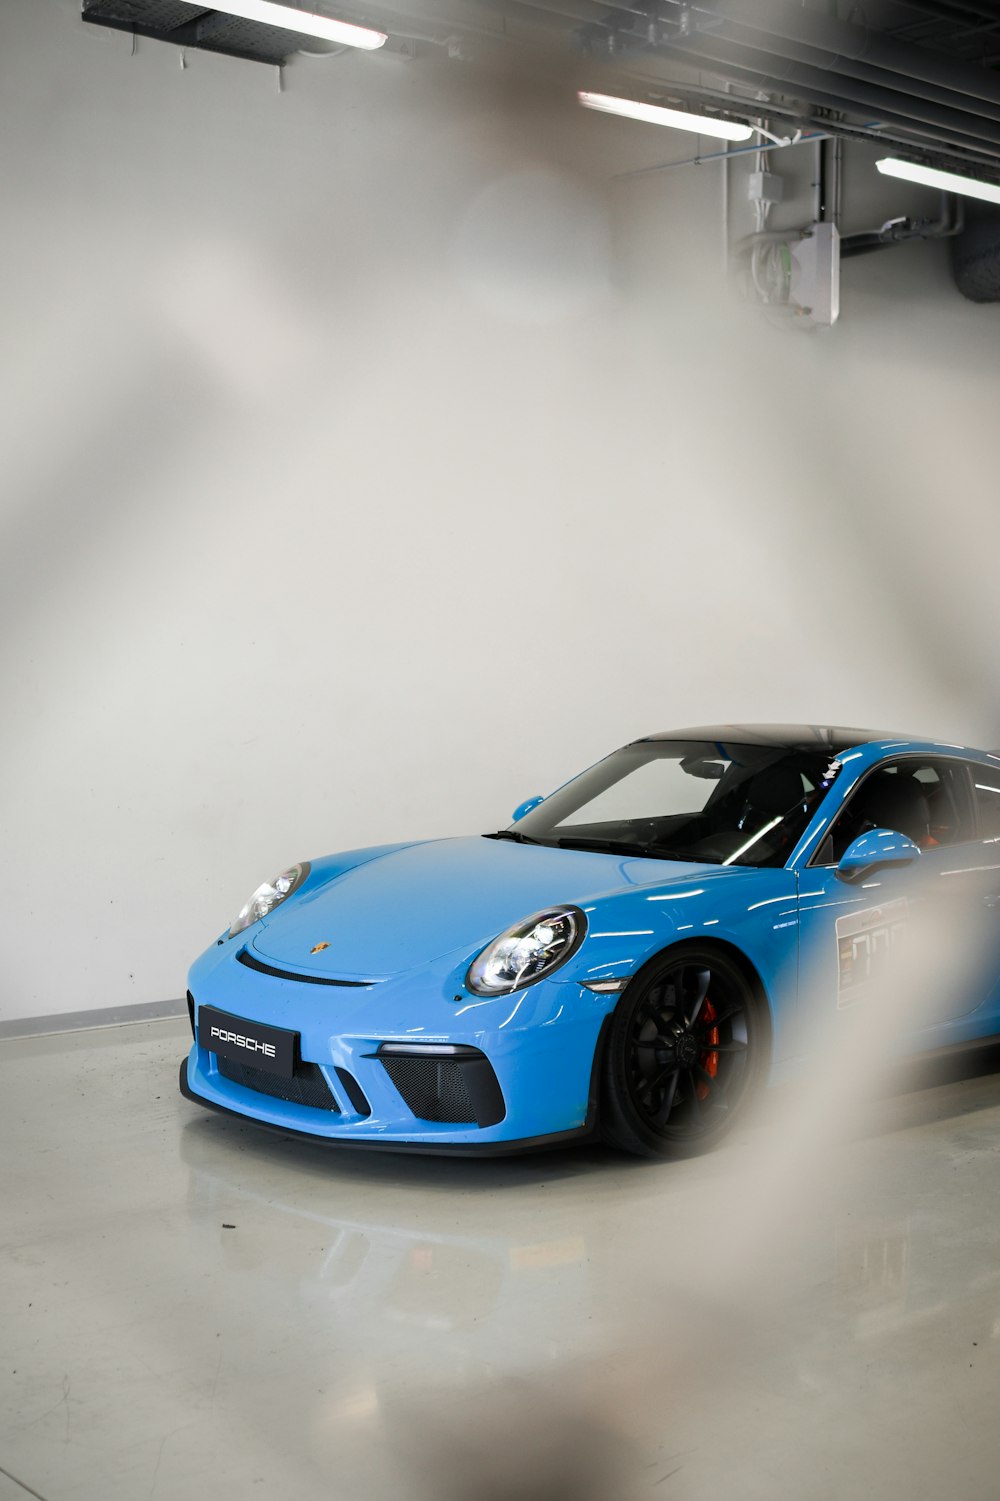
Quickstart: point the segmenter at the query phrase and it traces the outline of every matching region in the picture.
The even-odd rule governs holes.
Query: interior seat
[[[928,844],[930,837],[930,820],[928,804],[919,784],[912,777],[893,774],[874,778],[861,794],[861,813],[869,827],[889,829],[906,836],[922,847]]]

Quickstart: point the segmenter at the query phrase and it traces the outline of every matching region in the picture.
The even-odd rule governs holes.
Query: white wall
[[[173,49],[83,27],[73,0],[7,0],[0,12],[3,342],[0,358],[3,762],[0,822],[6,866],[0,1019],[181,995],[187,964],[263,878],[292,860],[362,843],[498,827],[522,796],[548,789],[607,749],[644,731],[720,717],[899,724],[972,739],[994,734],[994,411],[997,314],[963,303],[950,288],[941,251],[911,246],[848,267],[842,325],[825,339],[773,330],[720,288],[719,168],[707,166],[614,183],[613,175],[673,150],[638,126],[580,114],[547,83],[518,83],[459,63],[360,56],[296,62],[279,94],[272,69]]]

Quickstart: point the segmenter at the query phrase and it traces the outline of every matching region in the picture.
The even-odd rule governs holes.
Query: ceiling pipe
[[[731,114],[752,124],[764,113],[773,120],[787,122],[792,130],[814,131],[848,141],[893,148],[902,153],[916,153],[952,171],[960,161],[963,168],[981,167],[989,171],[996,171],[997,158],[974,152],[963,152],[960,156],[927,140],[921,142],[900,134],[880,123],[864,125],[851,123],[839,118],[822,117],[812,110],[779,97],[750,99],[712,88],[703,81],[683,84],[630,66],[624,59],[618,58],[621,76],[633,82],[657,102],[668,102],[696,110],[706,103],[722,105]],[[718,72],[718,65],[708,64],[713,72]],[[646,52],[640,55],[647,59],[652,55]]]
[[[977,100],[937,85],[909,78],[901,80],[899,74],[891,74],[882,69],[862,63],[852,63],[845,71],[847,75],[865,83],[886,87],[898,87],[902,80],[907,96],[919,98],[931,104],[949,109],[963,111],[978,119],[986,119],[1000,124],[1000,104]],[[783,51],[789,44],[779,39],[775,50],[782,49],[782,55],[789,55]]]
[[[1000,105],[1000,78],[973,64],[952,61],[931,50],[886,37],[866,26],[842,22],[816,12],[773,5],[762,5],[759,0],[717,0],[697,6],[698,17],[717,18],[757,31],[770,38],[777,37],[831,54],[830,68],[843,69],[854,63],[868,64],[892,74],[945,88],[960,95]]]
[[[787,129],[820,132],[847,141],[891,148],[900,154],[910,154],[948,171],[982,168],[987,173],[997,172],[997,157],[985,154],[983,149],[956,151],[927,138],[917,139],[881,122],[856,123],[820,114],[804,102],[782,97],[775,85],[765,91],[759,81],[749,81],[757,98],[742,97],[722,89],[723,74],[717,63],[694,64],[720,78],[720,85],[714,88],[703,79],[683,82],[649,70],[648,64],[657,60],[657,55],[635,37],[630,50],[624,44],[614,59],[619,76],[637,87],[654,102],[667,103],[697,111],[705,104],[722,106],[729,114],[753,124],[764,113]],[[648,65],[641,68],[635,65],[638,58]],[[765,100],[760,97],[762,91],[770,94]],[[598,92],[607,85],[593,85]]]
[[[817,48],[778,37],[766,37],[766,51],[797,60],[838,77],[850,77],[864,83],[885,88],[902,89],[908,97],[922,99],[934,105],[1000,123],[1000,104],[978,99],[945,86],[901,75],[867,63],[835,58]],[[736,35],[728,25],[724,33],[712,31],[744,46],[759,48],[765,43],[762,34],[748,27],[735,26]]]
[[[845,102],[880,117],[916,123],[922,129],[927,127],[954,138],[956,144],[968,143],[982,145],[985,141],[1000,148],[1000,123],[980,119],[974,115],[915,99],[901,91],[862,82],[820,69],[798,59],[782,56],[701,30],[671,40],[670,46],[744,66],[760,75],[803,88],[819,102],[839,101],[841,108]]]
[[[963,231],[965,221],[964,206],[955,196],[944,193],[942,197],[941,214],[938,220],[902,218],[887,221],[879,230],[859,232],[840,238],[840,256],[847,258],[865,254],[916,239],[924,240],[954,237]]]
[[[968,93],[937,82],[929,82],[866,62],[830,53],[814,43],[789,39],[781,35],[767,34],[766,50],[842,77],[846,75],[875,86],[899,89],[904,82],[903,92],[909,97],[916,96],[933,104],[1000,123],[1000,104],[976,98]],[[764,48],[764,34],[760,29],[746,23],[742,15],[738,20],[729,18],[723,20],[720,28],[711,23],[706,29],[710,33],[747,47]]]
[[[810,103],[838,110],[848,108],[877,114],[881,120],[920,137],[912,145],[918,149],[922,143],[955,150],[975,152],[995,169],[1000,155],[1000,132],[984,121],[981,133],[977,121],[957,116],[946,124],[923,121],[906,107],[905,96],[894,95],[891,91],[865,89],[863,98],[849,83],[839,92],[833,91],[846,81],[822,73],[816,82],[816,70],[708,37],[702,31],[669,40],[665,49],[693,62],[698,62],[725,76],[765,90],[786,91],[799,88]]]
[[[908,8],[921,12],[924,19],[915,20],[893,27],[893,32],[907,32],[930,25],[944,23],[965,28],[970,31],[986,30],[997,21],[995,7],[991,8],[965,0],[959,5],[938,4],[931,0],[905,0]]]

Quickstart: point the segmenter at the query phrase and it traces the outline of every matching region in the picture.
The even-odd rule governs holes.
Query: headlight
[[[466,977],[466,987],[474,993],[486,996],[506,994],[528,986],[552,972],[576,952],[586,933],[586,917],[581,909],[570,906],[560,906],[533,915],[513,926],[484,949],[472,964]]]
[[[310,862],[301,862],[285,870],[272,881],[261,884],[243,907],[229,930],[229,937],[233,937],[264,917],[302,885],[310,871]]]

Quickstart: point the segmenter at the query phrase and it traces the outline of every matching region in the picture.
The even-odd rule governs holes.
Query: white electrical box
[[[781,202],[783,198],[783,179],[779,174],[762,171],[752,171],[748,177],[748,196],[750,201],[773,205]]]
[[[798,311],[802,321],[815,326],[832,327],[839,315],[839,283],[840,267],[839,234],[835,224],[820,221],[808,227],[800,239],[788,241],[792,262],[790,282],[790,305]]]

